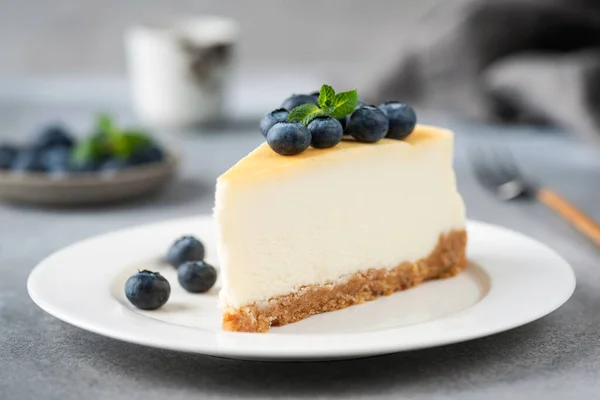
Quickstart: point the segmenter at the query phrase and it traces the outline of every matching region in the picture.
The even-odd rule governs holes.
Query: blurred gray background
[[[239,73],[244,74],[259,69],[279,70],[290,67],[311,75],[323,76],[343,83],[362,84],[397,58],[401,44],[407,40],[407,32],[429,13],[441,0],[380,0],[374,1],[352,0],[313,0],[293,1],[260,0],[256,1],[214,0],[107,0],[103,1],[87,0],[0,0],[0,78],[31,76],[38,77],[60,77],[68,75],[102,76],[125,75],[125,65],[122,44],[123,31],[132,24],[158,21],[165,16],[185,14],[206,14],[230,16],[240,21],[243,34],[239,49]]]

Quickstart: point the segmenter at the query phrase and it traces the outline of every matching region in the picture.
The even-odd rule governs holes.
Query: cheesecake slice
[[[286,157],[278,155],[265,142],[217,179],[215,213],[222,283],[220,298],[223,309],[223,329],[229,331],[265,332],[271,327],[295,322],[316,314],[340,309],[414,286],[427,280],[453,276],[466,267],[465,207],[457,190],[452,163],[453,137],[452,131],[418,124],[415,130],[405,141],[386,139],[370,144],[347,140],[330,149],[310,149],[298,155]]]

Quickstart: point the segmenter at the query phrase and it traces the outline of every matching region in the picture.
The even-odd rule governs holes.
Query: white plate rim
[[[36,266],[30,274],[27,285],[30,296],[39,307],[64,322],[101,335],[128,342],[165,349],[231,358],[290,361],[363,357],[451,344],[487,336],[515,328],[544,317],[558,308],[570,298],[576,286],[575,274],[567,262],[553,250],[539,242],[520,233],[498,226],[470,220],[466,224],[470,236],[468,254],[470,259],[483,269],[493,282],[490,292],[478,303],[467,309],[440,319],[409,326],[359,333],[309,334],[311,335],[269,333],[265,334],[213,332],[171,324],[141,315],[116,302],[107,287],[100,291],[102,285],[110,285],[114,276],[124,268],[124,264],[108,266],[105,270],[95,272],[93,278],[98,290],[92,299],[88,291],[69,282],[63,287],[50,289],[48,284],[60,269],[66,257],[89,246],[95,246],[109,238],[116,240],[121,237],[138,236],[177,225],[189,225],[191,220],[204,225],[213,223],[210,215],[178,219],[129,228],[89,238],[71,245],[51,255]],[[510,238],[535,252],[534,259],[552,267],[552,274],[548,274],[533,287],[526,282],[511,286],[497,269],[489,268],[485,253],[478,253],[477,240],[473,235],[488,231],[491,236]],[[74,303],[66,302],[64,292],[83,295]],[[506,310],[511,305],[522,304],[533,299],[535,303]],[[82,312],[82,303],[90,306],[90,312]],[[506,290],[511,290],[512,300],[507,295]]]

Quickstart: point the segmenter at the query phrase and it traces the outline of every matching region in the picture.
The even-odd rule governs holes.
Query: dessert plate
[[[214,230],[210,215],[164,222],[115,232],[82,241],[57,252],[39,264],[32,272],[28,281],[29,294],[40,307],[61,320],[90,331],[117,339],[154,347],[232,358],[289,361],[363,357],[449,344],[494,334],[528,323],[544,316],[561,306],[571,295],[575,287],[575,278],[571,266],[552,250],[527,236],[496,226],[470,221],[467,226],[469,236],[468,255],[471,263],[464,272],[453,278],[425,283],[418,287],[370,302],[334,312],[318,315],[296,323],[272,329],[266,334],[222,332],[220,325],[220,314],[218,308],[218,283],[206,294],[189,294],[179,286],[174,269],[161,261],[162,254],[177,237],[186,234],[197,235],[207,247],[207,262],[217,266]],[[123,294],[125,280],[139,268],[160,271],[171,282],[172,292],[169,302],[161,309],[154,311],[141,311],[130,305]]]

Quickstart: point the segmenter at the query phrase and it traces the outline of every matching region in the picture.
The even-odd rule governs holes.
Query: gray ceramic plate
[[[178,165],[178,156],[170,154],[164,162],[133,167],[117,173],[82,173],[68,177],[58,177],[40,173],[17,174],[0,170],[0,199],[16,203],[51,206],[78,206],[120,202],[145,195],[158,190],[166,184],[174,174]]]

